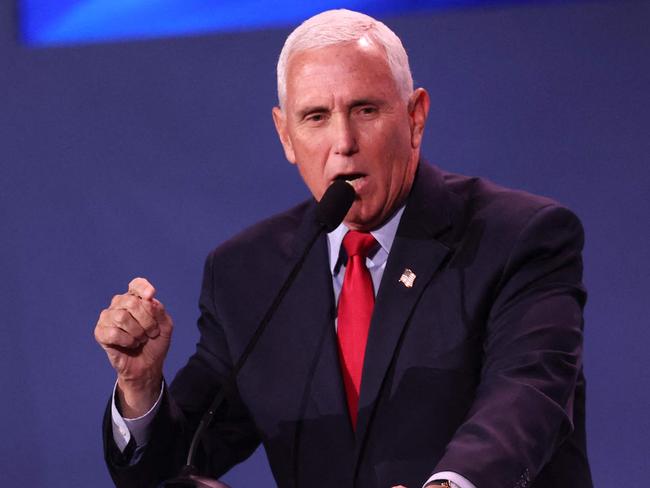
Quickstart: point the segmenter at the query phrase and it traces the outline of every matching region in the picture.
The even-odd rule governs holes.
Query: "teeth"
[[[340,179],[344,179],[344,181],[350,182],[363,177],[363,175],[361,174],[351,174],[347,175],[343,175],[338,178]]]
[[[344,180],[356,190],[357,188],[358,183],[360,183],[360,178],[362,177],[357,177],[353,179],[348,179]]]

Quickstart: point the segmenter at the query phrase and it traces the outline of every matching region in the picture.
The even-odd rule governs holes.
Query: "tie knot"
[[[355,231],[349,231],[345,236],[343,240],[343,246],[345,249],[348,256],[351,257],[359,254],[362,257],[367,257],[369,253],[375,245],[377,241],[375,239],[370,233]]]

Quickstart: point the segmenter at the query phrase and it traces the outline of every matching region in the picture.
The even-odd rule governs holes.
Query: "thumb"
[[[171,325],[171,321],[169,316],[166,311],[164,306],[157,298],[153,298],[148,302],[151,308],[151,312],[156,321],[161,325]]]

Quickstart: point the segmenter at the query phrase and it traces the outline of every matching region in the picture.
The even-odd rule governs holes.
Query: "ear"
[[[296,164],[295,154],[287,126],[287,122],[286,117],[281,108],[276,106],[272,109],[272,114],[276,130],[281,143],[284,149],[285,156],[290,163]]]
[[[411,145],[413,149],[419,149],[421,144],[425,125],[427,118],[430,105],[430,99],[427,91],[423,88],[417,88],[410,97],[408,108],[411,132]]]

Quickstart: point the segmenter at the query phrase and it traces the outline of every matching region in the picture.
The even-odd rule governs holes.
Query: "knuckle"
[[[127,310],[123,309],[119,309],[114,311],[114,321],[123,325],[127,322],[130,316],[129,312]]]
[[[106,328],[110,327],[112,321],[109,316],[109,310],[103,310],[100,314],[97,322],[94,329],[94,335],[97,341],[100,341],[102,337],[102,333]]]
[[[151,319],[149,319],[142,322],[141,325],[144,330],[148,332],[153,330],[157,328],[157,322]]]
[[[137,307],[139,302],[138,298],[132,295],[128,295],[124,297],[124,299],[122,305],[128,309],[133,309]]]
[[[119,330],[116,328],[110,328],[105,332],[104,343],[113,344],[117,343],[118,340],[120,336]]]
[[[146,333],[144,329],[140,327],[138,327],[131,332],[131,335],[141,341],[146,339]]]

